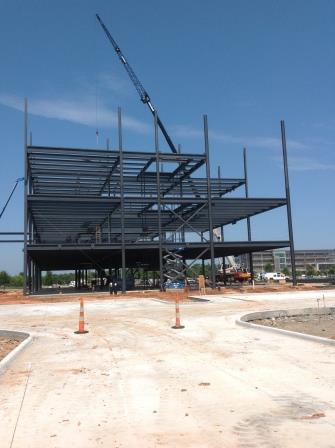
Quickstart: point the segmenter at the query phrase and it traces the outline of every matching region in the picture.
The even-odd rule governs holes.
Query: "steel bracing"
[[[127,270],[142,265],[148,269],[157,271],[161,289],[167,278],[179,278],[184,276],[188,267],[198,260],[210,260],[213,288],[215,284],[215,258],[289,246],[291,241],[251,241],[250,230],[246,241],[234,242],[214,239],[213,230],[241,220],[248,220],[248,230],[251,217],[287,204],[287,198],[268,198],[230,197],[229,193],[246,184],[246,178],[229,178],[213,177],[210,170],[210,162],[207,117],[204,117],[204,153],[174,153],[162,151],[159,145],[159,129],[156,113],[154,117],[154,151],[130,151],[122,147],[122,113],[118,109],[118,148],[111,150],[34,146],[26,137],[25,152],[26,173],[25,180],[25,211],[24,254],[25,292],[31,293],[41,289],[41,272],[45,270],[75,270],[79,279],[87,269],[95,269],[100,273],[108,269],[118,270],[125,291]],[[26,110],[26,136],[28,131]]]

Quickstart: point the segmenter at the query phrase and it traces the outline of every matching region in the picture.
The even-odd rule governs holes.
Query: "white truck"
[[[265,273],[261,273],[263,274],[261,276],[263,280],[268,281],[282,281],[282,282],[286,280],[286,278],[284,274],[276,272],[269,272]]]

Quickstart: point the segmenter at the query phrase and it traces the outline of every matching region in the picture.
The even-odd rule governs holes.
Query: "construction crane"
[[[142,102],[148,106],[150,110],[153,115],[157,114],[157,124],[161,130],[170,148],[173,153],[177,154],[178,152],[175,146],[167,132],[157,113],[157,111],[152,103],[149,95],[138,78],[130,65],[127,61],[123,53],[98,14],[96,14],[96,17],[120,60],[128,74],[136,89],[139,95]]]
[[[24,177],[22,177],[17,179],[13,188],[2,210],[0,214],[0,220],[3,215],[7,206],[11,199],[14,193],[16,188],[19,183],[20,182],[24,180]]]

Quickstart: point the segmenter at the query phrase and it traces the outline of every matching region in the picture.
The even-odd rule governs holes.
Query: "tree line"
[[[75,279],[74,273],[61,273],[57,274],[50,272],[52,271],[47,271],[42,277],[42,284],[46,286],[52,286],[53,284],[66,285]],[[24,276],[22,272],[18,274],[14,275],[10,275],[5,271],[0,271],[0,286],[5,287],[3,286],[10,287],[23,287]]]

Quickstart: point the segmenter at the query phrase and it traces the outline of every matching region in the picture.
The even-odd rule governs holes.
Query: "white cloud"
[[[221,142],[229,144],[238,144],[242,146],[270,149],[276,149],[281,148],[281,142],[280,138],[266,137],[260,136],[252,137],[244,136],[246,137],[236,136],[230,135],[223,132],[213,131],[209,130],[209,136],[212,140]],[[182,125],[178,125],[173,128],[175,135],[184,138],[189,138],[194,139],[203,138],[203,133],[201,130],[192,128],[193,127]],[[287,143],[290,149],[295,149],[300,150],[310,148],[305,144],[295,140],[288,140]]]
[[[312,158],[300,157],[290,157],[289,160],[289,168],[295,171],[335,171],[335,164],[333,164],[317,160]]]
[[[92,92],[87,92],[85,96],[69,98],[43,99],[35,99],[29,100],[29,113],[42,117],[63,120],[94,127],[115,127],[117,122],[116,112],[100,101],[96,110],[96,98]],[[276,149],[281,149],[281,140],[278,138],[259,136],[250,137],[246,136],[234,136],[222,132],[210,130],[210,139],[216,141],[228,144],[236,144],[253,148]],[[203,139],[203,131],[186,125],[176,125],[170,128],[174,137],[180,137],[190,139]],[[153,131],[148,124],[124,114],[123,115],[123,124],[124,128],[141,134],[147,134]],[[0,104],[22,111],[23,109],[23,98],[14,95],[4,94],[0,94]],[[303,143],[295,140],[287,140],[288,149],[301,150],[311,148]],[[113,88],[118,89],[118,82],[124,83],[116,78],[115,84],[112,78],[106,77],[104,82],[113,84]]]
[[[68,121],[89,126],[96,126],[98,122],[98,127],[115,127],[117,122],[117,116],[115,111],[103,104],[99,104],[97,116],[96,111],[95,98],[90,95],[80,99],[33,99],[28,101],[29,113],[46,118],[51,118]],[[122,120],[124,128],[138,133],[145,134],[150,132],[150,126],[139,120],[123,114]],[[12,108],[23,111],[23,98],[14,95],[0,94],[0,104]]]
[[[108,90],[121,96],[127,96],[131,94],[134,89],[131,85],[131,83],[129,79],[122,78],[113,73],[109,74],[103,73],[99,75],[97,80],[98,88]],[[136,93],[134,90],[134,94]]]
[[[290,156],[289,154],[288,160],[289,170],[296,171],[335,171],[335,163],[327,163],[327,161],[318,159],[311,157],[307,157],[296,155],[298,156]],[[272,157],[272,160],[276,161],[281,168],[283,162],[281,157]]]
[[[172,127],[173,134],[177,136],[177,137],[190,138],[198,139],[203,137],[203,133],[201,130],[193,128],[189,126],[185,125],[176,125]]]
[[[313,124],[313,127],[318,128],[330,130],[334,130],[335,128],[335,120],[333,119],[330,120],[321,122],[317,122]]]

